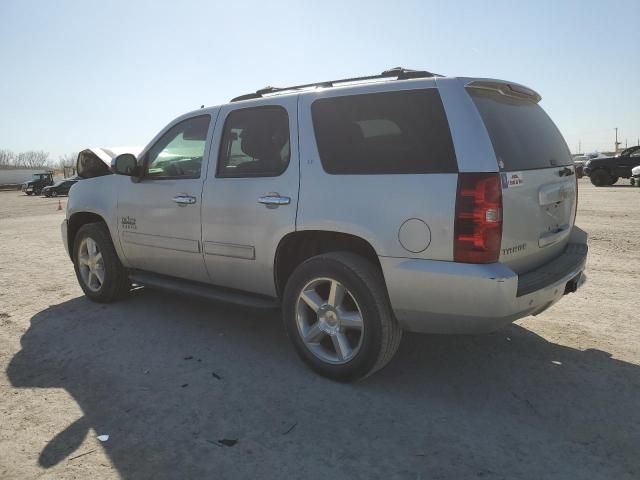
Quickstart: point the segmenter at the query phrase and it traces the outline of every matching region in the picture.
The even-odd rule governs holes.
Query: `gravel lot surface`
[[[60,241],[58,199],[31,198],[16,192],[0,192],[0,478],[84,479],[88,478],[161,479],[232,478],[531,479],[640,479],[640,190],[625,185],[595,189],[584,179],[580,181],[578,224],[590,234],[589,280],[585,287],[538,317],[530,317],[494,334],[479,336],[440,336],[406,335],[395,359],[388,367],[363,382],[350,385],[334,383],[314,375],[297,359],[285,336],[277,312],[262,312],[192,300],[140,288],[122,303],[98,306],[83,297]],[[105,443],[98,435],[110,435]]]

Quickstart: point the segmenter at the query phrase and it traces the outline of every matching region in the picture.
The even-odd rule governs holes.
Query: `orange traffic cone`
[[[61,200],[59,198],[58,206],[57,210],[59,211],[62,210]]]

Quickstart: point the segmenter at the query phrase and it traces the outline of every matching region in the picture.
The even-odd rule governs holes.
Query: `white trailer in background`
[[[48,172],[48,169],[35,169],[13,168],[2,168],[0,171],[0,186],[5,186],[13,185],[17,186],[27,181],[32,179],[33,174],[39,174]]]

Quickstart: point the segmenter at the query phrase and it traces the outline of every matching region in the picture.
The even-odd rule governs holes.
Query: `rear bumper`
[[[382,257],[380,259],[394,313],[399,323],[405,330],[426,333],[479,333],[495,330],[518,319],[543,312],[566,294],[578,289],[587,280],[583,272],[587,256],[586,233],[574,226],[569,245],[559,257],[537,269],[524,275],[518,275],[502,263],[481,265],[450,262]]]

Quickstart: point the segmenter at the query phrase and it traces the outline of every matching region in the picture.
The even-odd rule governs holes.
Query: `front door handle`
[[[181,206],[195,204],[196,202],[196,197],[188,195],[178,195],[172,199],[174,202]]]
[[[291,203],[291,198],[286,196],[282,196],[277,193],[270,193],[260,197],[259,196],[258,203],[263,204],[268,208],[276,208],[282,205],[287,205]]]

